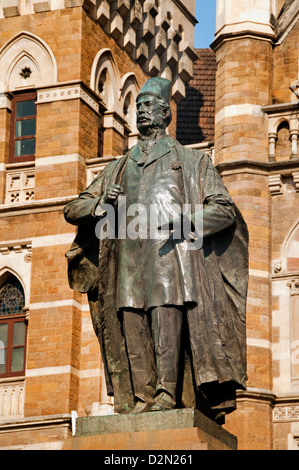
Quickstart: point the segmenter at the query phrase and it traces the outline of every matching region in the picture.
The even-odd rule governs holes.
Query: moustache
[[[138,114],[137,116],[137,120],[144,119],[151,119],[151,115],[147,113],[141,113],[143,114]]]

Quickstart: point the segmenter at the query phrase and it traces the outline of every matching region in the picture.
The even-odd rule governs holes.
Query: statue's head
[[[169,101],[170,101],[171,82],[169,80],[159,77],[155,77],[150,79],[145,83],[137,97],[136,101],[137,105],[137,126],[141,135],[147,134],[150,130],[161,129],[165,129],[170,124],[172,117]]]

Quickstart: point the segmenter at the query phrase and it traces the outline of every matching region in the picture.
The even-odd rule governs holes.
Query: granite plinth
[[[76,432],[74,437],[67,440],[64,446],[64,450],[237,450],[237,438],[194,408],[159,412],[152,412],[148,413],[87,417],[78,418],[76,422]]]

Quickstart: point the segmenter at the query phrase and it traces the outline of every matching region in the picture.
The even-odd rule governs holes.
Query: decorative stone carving
[[[2,0],[2,3],[3,13],[5,17],[10,17],[20,15],[20,0]]]
[[[100,24],[105,31],[113,37],[120,47],[124,48],[131,57],[138,62],[145,72],[157,77],[163,70],[163,76],[168,78],[175,86],[173,96],[176,100],[185,96],[185,90],[177,80],[189,81],[193,74],[193,62],[197,56],[191,45],[193,41],[193,26],[197,23],[190,8],[182,2],[171,1],[163,2],[156,0],[135,0],[132,6],[130,0],[62,0],[58,2],[51,0],[31,0],[27,2],[20,0],[1,0],[0,5],[0,15],[9,16],[39,13],[60,8],[70,8],[81,7],[85,9],[94,20]],[[38,87],[45,84],[57,83],[57,67],[53,54],[43,46],[39,51],[33,43],[28,50],[27,44],[22,44],[23,57],[14,53],[15,47],[6,52],[10,65],[14,57],[18,58],[16,68],[6,68],[5,58],[0,56],[2,67],[0,71],[0,82],[5,83],[5,91],[26,86]],[[26,67],[30,68],[32,73],[26,79],[20,75],[21,69]],[[9,73],[12,77],[7,77],[5,73]],[[38,38],[34,38],[36,43]],[[166,68],[170,70],[166,73]]]
[[[51,10],[51,0],[33,0],[33,7],[35,12],[37,13]]]
[[[29,87],[38,87],[47,84],[57,83],[57,64],[53,53],[46,43],[37,36],[26,32],[20,32],[8,41],[0,50],[0,60],[1,64],[0,73],[0,82],[4,86],[2,92],[13,91],[24,86]],[[30,69],[30,76],[25,77],[20,74],[24,68]]]
[[[282,266],[281,262],[279,262],[275,264],[274,269],[274,273],[277,273],[275,274],[282,272]]]
[[[15,381],[17,382],[0,383],[0,420],[11,418],[19,418],[24,416],[24,398],[25,388],[24,381]]]
[[[25,202],[34,200],[35,174],[34,169],[25,169],[23,170],[11,170],[7,171],[6,180],[6,204],[11,204],[19,202]]]
[[[273,421],[295,421],[299,420],[299,408],[298,404],[293,406],[276,406],[273,411]]]
[[[299,295],[299,279],[293,279],[287,283],[287,286],[290,287],[291,295]]]
[[[96,4],[96,0],[64,0],[65,7],[70,8],[74,7],[81,6],[85,7],[87,10],[89,9]]]
[[[116,8],[120,15],[124,16],[129,12],[130,8],[130,0],[116,0]]]
[[[102,27],[103,27],[108,24],[109,24],[110,16],[110,6],[107,0],[102,0],[101,4],[100,5],[97,10],[97,20]]]
[[[295,172],[291,175],[293,176],[293,181],[296,191],[299,191],[299,172]]]
[[[190,81],[193,75],[193,61],[192,63],[186,52],[182,52],[179,62],[179,76],[182,80],[186,82]]]
[[[124,38],[124,47],[126,51],[130,54],[133,52],[136,46],[136,33],[134,29],[133,28],[129,28],[127,32],[125,33]]]
[[[268,177],[268,184],[271,195],[283,194],[282,193],[282,189],[283,185],[281,177],[281,175],[273,175]]]
[[[70,86],[65,86],[43,89],[38,91],[37,98],[37,104],[57,101],[61,101],[80,98],[93,109],[97,112],[99,112],[99,105],[97,101],[86,91],[79,85],[68,85]]]

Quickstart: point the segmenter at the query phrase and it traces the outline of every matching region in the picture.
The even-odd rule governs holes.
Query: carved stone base
[[[237,450],[237,438],[194,408],[187,409],[145,413],[107,416],[85,417],[77,419],[75,436],[66,440],[63,450]]]

